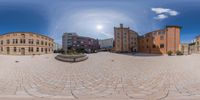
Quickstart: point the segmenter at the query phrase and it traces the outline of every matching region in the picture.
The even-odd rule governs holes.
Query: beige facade
[[[180,46],[180,50],[178,51],[180,51],[185,55],[189,55],[190,54],[189,49],[189,44],[186,43],[182,43]]]
[[[200,53],[200,36],[197,36],[193,42],[192,44],[191,42],[189,49],[190,49],[190,53]]]
[[[189,44],[189,50],[190,54],[194,53],[198,53],[199,55],[200,51],[200,36],[198,36],[192,41],[193,42]]]
[[[129,28],[130,27],[123,27],[123,24],[120,24],[120,27],[114,27],[114,41],[115,39],[114,43],[115,45],[114,49],[116,49],[113,51],[118,52],[137,52],[138,50],[138,43],[137,41],[138,33],[137,33]]]
[[[13,33],[8,33],[1,35],[0,36],[0,54],[13,55],[37,55],[53,53],[53,43],[54,45],[53,39],[50,38],[46,36],[39,34],[28,32],[11,32]]]

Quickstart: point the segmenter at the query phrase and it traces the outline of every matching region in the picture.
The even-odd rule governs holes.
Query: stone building
[[[114,50],[116,52],[137,52],[138,50],[138,43],[137,36],[138,38],[138,33],[132,30],[128,27],[123,27],[123,24],[120,24],[120,27],[114,27],[114,41],[115,39],[114,44],[115,45]]]
[[[189,53],[191,54],[196,53],[196,46],[195,42],[191,43],[189,45]]]
[[[54,45],[53,50],[56,51],[62,50],[62,45],[61,45],[58,43],[54,42]]]
[[[189,44],[187,43],[183,43],[180,45],[180,49],[179,49],[183,54],[184,55],[189,55],[190,54],[189,49]]]
[[[0,54],[13,55],[35,55],[46,54],[53,53],[53,45],[54,41],[53,39],[48,37],[44,35],[39,34],[30,32],[11,32],[13,33],[8,33],[1,35],[0,36]]]
[[[189,44],[189,51],[191,54],[194,53],[200,53],[200,36],[198,36],[192,41],[193,42]]]
[[[103,50],[111,50],[113,47],[113,42],[114,42],[113,38],[108,38],[110,39],[105,39],[99,40],[100,49]]]
[[[92,39],[94,38],[80,36],[75,33],[64,33],[63,36],[63,42],[62,46],[63,44],[63,50],[64,48],[65,52],[69,49],[77,50],[77,51],[81,50],[81,51],[85,50],[83,51],[87,53],[97,52],[95,51],[99,50],[100,47],[99,46],[98,40],[96,39]]]
[[[166,28],[161,30],[157,30],[152,32],[150,32],[144,35],[139,37],[138,40],[139,52],[146,53],[165,54],[169,51],[171,51],[175,54],[178,49],[179,51],[180,43],[180,31],[181,27],[177,26],[166,26]]]

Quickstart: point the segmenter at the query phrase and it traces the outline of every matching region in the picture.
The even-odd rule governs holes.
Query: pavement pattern
[[[200,99],[200,55],[196,54],[187,56],[145,56],[139,55],[135,56],[131,55],[118,54],[105,52],[99,52],[101,53],[89,54],[89,59],[85,61],[76,63],[71,63],[63,62],[53,59],[57,55],[53,54],[35,56],[16,56],[0,55],[0,100],[72,100],[76,99],[81,100],[178,100],[189,100],[193,99],[198,100]]]

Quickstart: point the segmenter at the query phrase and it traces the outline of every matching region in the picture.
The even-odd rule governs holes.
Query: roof
[[[53,40],[55,40],[45,35],[39,33],[29,32],[10,32],[8,33],[0,34],[0,36],[11,34],[18,33],[30,33],[42,36],[49,38]]]
[[[188,45],[192,46],[190,45],[195,45],[195,43],[191,43]]]
[[[189,45],[189,43],[181,43],[181,45]]]
[[[166,29],[159,29],[157,30],[156,30],[149,32],[143,35],[149,34],[160,31],[164,31]]]
[[[183,27],[176,25],[168,25],[165,27],[174,27],[182,29],[181,28]]]
[[[200,35],[199,35],[194,38],[197,38],[195,39],[200,38]]]
[[[164,31],[166,29],[157,29],[159,30],[152,31],[145,34],[143,36],[150,34],[154,33],[152,32]],[[181,26],[173,25],[167,25],[166,28],[169,27],[183,28]]]

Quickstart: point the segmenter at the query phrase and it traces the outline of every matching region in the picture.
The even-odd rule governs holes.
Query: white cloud
[[[152,8],[152,12],[153,11],[157,14],[167,13],[171,10],[170,9],[162,8]]]
[[[161,14],[156,17],[154,18],[157,19],[163,19],[168,18],[168,16],[164,14]]]
[[[176,16],[180,13],[176,11],[171,9],[165,8],[151,8],[151,10],[157,14],[157,18],[156,16],[155,19],[164,19],[169,17],[170,16]]]
[[[178,12],[176,11],[171,11],[168,13],[172,16],[174,16],[178,15]]]

